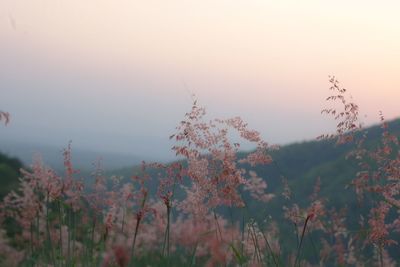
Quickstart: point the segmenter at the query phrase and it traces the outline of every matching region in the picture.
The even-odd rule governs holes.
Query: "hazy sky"
[[[136,154],[162,154],[159,149],[168,149],[167,139],[191,105],[191,94],[195,93],[201,105],[206,106],[211,117],[241,116],[271,143],[285,143],[313,138],[332,129],[333,122],[319,114],[329,93],[328,75],[336,75],[360,106],[366,124],[378,122],[378,111],[382,110],[387,118],[399,117],[400,83],[400,1],[235,1],[203,0],[199,1],[151,0],[136,1],[132,0],[0,0],[0,109],[11,113],[13,122],[6,128],[2,127],[0,134],[4,141],[11,140],[46,143],[62,147],[71,139],[75,146],[88,149],[129,152]]]

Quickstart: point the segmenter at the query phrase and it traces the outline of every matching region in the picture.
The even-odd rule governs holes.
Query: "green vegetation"
[[[3,198],[6,194],[12,190],[16,189],[18,186],[18,179],[20,175],[20,168],[22,168],[22,164],[18,159],[9,157],[6,155],[2,153],[0,153],[0,199],[4,199]]]
[[[189,172],[192,163],[207,177],[207,170],[200,168],[205,159],[214,164],[216,173],[204,180],[204,187],[217,176],[217,191],[226,192],[219,181],[226,175],[237,174],[236,170],[227,169],[219,162],[218,153],[207,155],[195,154],[200,158],[193,162],[189,159],[169,164],[142,164],[144,166],[111,171],[114,178],[109,179],[99,169],[94,176],[96,183],[74,179],[76,172],[71,163],[70,146],[64,153],[65,178],[58,175],[37,161],[32,170],[24,173],[24,181],[20,186],[18,201],[14,202],[12,197],[6,201],[8,215],[3,225],[12,246],[5,245],[4,248],[15,256],[16,261],[29,266],[48,262],[59,263],[63,266],[73,266],[79,262],[91,265],[102,262],[104,266],[163,265],[176,266],[181,265],[202,266],[207,262],[215,266],[223,262],[236,262],[244,266],[253,262],[283,267],[287,263],[296,266],[304,263],[334,265],[340,262],[335,255],[343,255],[340,251],[332,252],[328,258],[320,258],[324,240],[331,240],[332,248],[344,241],[333,236],[330,229],[341,228],[341,221],[336,221],[335,212],[347,208],[345,227],[341,238],[360,235],[364,229],[358,227],[360,216],[374,210],[373,202],[359,203],[351,185],[360,169],[356,160],[347,156],[357,150],[355,142],[337,146],[333,139],[292,144],[268,152],[273,160],[262,158],[268,165],[254,165],[252,161],[242,162],[247,159],[258,160],[263,153],[252,159],[252,153],[238,152],[234,162],[225,165],[244,168],[254,182],[249,191],[245,186],[236,188],[243,199],[244,207],[238,202],[238,206],[216,205],[204,217],[196,218],[195,213],[181,216],[172,202],[187,202],[187,189],[203,177]],[[19,172],[22,165],[19,161],[0,154],[0,167],[2,195],[17,187]],[[355,134],[356,138],[366,136],[363,147],[373,152],[381,144],[386,128],[375,126]],[[400,119],[388,123],[388,129],[393,136],[400,137]],[[373,249],[369,247],[357,255],[357,261],[371,263],[373,259],[363,258],[366,253],[372,253]],[[234,123],[250,140],[258,140],[252,131],[244,130]],[[384,247],[396,261],[396,247]],[[24,236],[30,242],[28,247],[13,236]],[[282,196],[287,187],[284,180],[291,189],[291,199]],[[188,209],[203,212],[192,201]],[[298,206],[296,216],[288,215],[288,210]],[[204,255],[197,251],[199,245],[206,245]],[[265,201],[266,193],[274,193],[274,198]],[[183,175],[188,175],[192,179],[179,182]],[[373,168],[380,164],[379,159],[370,163]],[[265,186],[257,177],[261,178],[269,185],[265,193]],[[184,154],[187,147],[174,147]],[[205,196],[203,204],[207,203],[212,196]],[[396,215],[388,214],[387,219],[394,220]],[[190,229],[197,229],[195,240]],[[325,224],[322,232],[318,227],[319,223]],[[399,240],[394,232],[389,238]],[[213,254],[213,246],[217,246],[217,254]],[[365,240],[370,234],[368,229],[364,236]],[[170,254],[170,240],[174,245]],[[262,194],[258,196],[260,192],[257,187],[262,188]],[[263,249],[258,246],[265,241]],[[35,202],[26,197],[35,197]],[[24,212],[12,213],[16,209]],[[13,259],[5,257],[4,262]],[[23,254],[24,249],[31,254]],[[318,197],[313,196],[317,190]]]

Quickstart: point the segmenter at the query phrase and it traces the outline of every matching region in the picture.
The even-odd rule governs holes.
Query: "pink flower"
[[[314,220],[318,215],[323,214],[323,208],[320,202],[315,202],[308,211],[307,216],[308,218],[309,216],[310,220]]]
[[[397,242],[393,240],[389,239],[389,225],[384,222],[391,206],[385,202],[379,202],[377,207],[372,208],[370,212],[370,217],[368,221],[370,228],[368,239],[371,243],[379,245],[384,245],[397,244]]]
[[[272,199],[274,195],[272,194],[268,194],[264,191],[267,189],[267,184],[262,178],[258,177],[256,173],[254,171],[250,171],[249,174],[250,174],[250,178],[246,180],[245,189],[244,187],[245,190],[250,192],[251,196],[255,199],[259,200],[263,202],[267,202],[271,200]]]

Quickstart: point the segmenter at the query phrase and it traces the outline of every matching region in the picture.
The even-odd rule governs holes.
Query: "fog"
[[[120,153],[164,160],[174,159],[169,149],[172,145],[168,138],[191,106],[194,94],[200,105],[206,106],[210,118],[220,118],[240,115],[269,142],[281,144],[312,139],[319,135],[333,130],[335,123],[320,114],[329,93],[328,75],[336,75],[361,108],[362,120],[368,125],[378,122],[378,111],[382,110],[387,118],[399,117],[398,103],[400,96],[397,64],[400,60],[400,19],[395,11],[400,9],[398,2],[388,2],[384,5],[366,1],[339,1],[333,6],[317,1],[293,4],[288,1],[206,1],[190,3],[186,1],[115,1],[38,1],[6,0],[0,3],[0,110],[11,113],[11,123],[0,131],[1,144],[28,143],[63,148],[72,140],[73,147],[92,151]]]

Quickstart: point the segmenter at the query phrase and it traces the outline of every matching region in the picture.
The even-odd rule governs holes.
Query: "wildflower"
[[[245,186],[245,190],[249,191],[251,195],[254,199],[257,199],[263,202],[267,202],[271,200],[273,198],[273,194],[268,194],[264,192],[267,188],[267,184],[262,178],[258,177],[256,173],[253,171],[249,171],[250,177],[246,182]]]
[[[377,206],[371,209],[370,213],[370,217],[368,223],[370,227],[370,231],[368,237],[368,241],[379,246],[384,245],[397,244],[397,242],[393,240],[389,239],[389,225],[386,224],[385,220],[391,206],[385,202],[380,201]]]
[[[15,267],[19,266],[22,261],[24,257],[24,251],[19,251],[17,250],[9,244],[9,240],[6,238],[6,234],[4,230],[2,228],[0,231],[0,263],[4,266]]]
[[[348,101],[346,93],[348,91],[344,88],[340,87],[339,82],[335,76],[330,76],[329,81],[331,84],[330,90],[334,92],[333,95],[330,96],[325,100],[330,101],[338,101],[342,105],[342,109],[338,110],[334,108],[323,109],[320,113],[325,114],[332,115],[338,122],[336,126],[336,135],[323,135],[318,138],[321,139],[328,139],[337,138],[337,144],[344,144],[353,141],[355,132],[359,131],[362,127],[358,117],[359,115],[359,107],[354,103]]]

